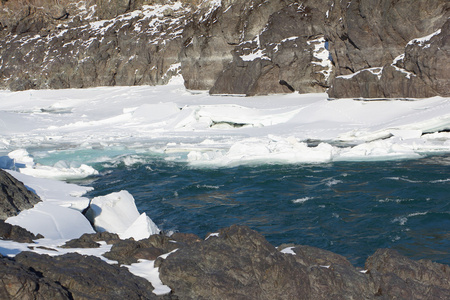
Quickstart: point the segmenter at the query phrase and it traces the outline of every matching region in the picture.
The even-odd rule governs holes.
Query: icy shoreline
[[[79,179],[99,174],[91,165],[95,163],[112,163],[118,155],[129,153],[160,153],[165,159],[187,163],[194,167],[230,167],[242,164],[300,163],[324,163],[336,161],[365,161],[419,158],[423,155],[450,152],[450,99],[438,97],[411,101],[363,101],[348,99],[329,101],[325,94],[295,94],[247,98],[211,96],[206,93],[193,94],[185,90],[179,77],[166,86],[97,88],[78,90],[32,91],[16,92],[0,91],[0,148],[3,155],[0,159],[0,166],[36,192],[44,200],[33,208],[7,220],[46,237],[37,243],[44,248],[34,247],[34,252],[52,255],[65,253],[69,250],[60,251],[58,247],[68,240],[95,231],[82,213],[91,203],[90,218],[97,230],[105,230],[116,233],[122,238],[134,237],[138,241],[160,231],[147,215],[138,213],[132,196],[126,190],[90,200],[82,196],[90,189],[55,180]],[[0,240],[4,255],[14,256],[29,246]],[[131,269],[143,276],[160,280],[150,262],[143,262],[150,273],[146,275],[137,266]],[[70,250],[99,257],[111,247],[104,243],[99,249],[86,252],[75,249]],[[57,249],[58,253],[46,248]]]
[[[63,179],[75,179],[97,174],[90,164],[97,162],[107,162],[114,157],[100,157],[101,150],[122,149],[122,152],[159,153],[172,160],[186,162],[194,166],[228,167],[242,164],[265,163],[325,163],[335,161],[369,161],[418,158],[424,155],[450,152],[450,99],[439,97],[406,101],[395,99],[380,101],[353,99],[328,100],[326,94],[296,94],[249,97],[234,97],[212,96],[205,92],[191,93],[183,87],[181,78],[175,78],[169,85],[152,87],[146,86],[12,92],[0,90],[0,151],[21,163],[22,173],[40,177]],[[28,151],[35,160],[19,153],[24,150]],[[10,155],[13,150],[19,151],[17,158]],[[0,162],[4,168],[12,167]]]

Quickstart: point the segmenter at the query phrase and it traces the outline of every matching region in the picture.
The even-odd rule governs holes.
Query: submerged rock
[[[26,188],[23,183],[19,181],[12,176],[4,170],[0,169],[0,220],[5,220],[9,217],[15,216],[19,214],[22,210],[30,209],[36,204],[40,202],[41,200],[37,195]]]

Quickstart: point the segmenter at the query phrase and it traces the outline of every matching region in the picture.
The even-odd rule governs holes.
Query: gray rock
[[[55,3],[51,0],[19,2],[3,0],[0,16],[0,88],[15,90],[51,88],[82,88],[98,86],[166,84],[172,76],[182,73],[187,89],[210,90],[210,94],[233,94],[254,95],[297,92],[303,93],[328,91],[330,98],[391,98],[449,96],[449,72],[448,19],[450,15],[450,3],[446,0],[415,1],[411,0],[297,1],[232,0],[214,1],[182,0],[183,7],[179,9],[166,9],[158,16],[147,17],[141,10],[143,5],[170,4],[172,0],[105,0],[87,1],[85,10],[74,0]],[[429,35],[440,28],[441,32],[428,42],[407,44],[411,40]],[[330,51],[329,60],[318,52],[320,47],[326,47]],[[367,69],[384,68],[380,74],[374,74]],[[249,54],[260,56],[249,60]],[[341,77],[354,74],[350,79]],[[331,64],[324,64],[323,58]]]
[[[73,299],[68,291],[59,284],[53,281],[43,277],[37,272],[10,259],[0,255],[0,299],[39,299],[43,300],[48,299]]]
[[[37,195],[26,188],[23,183],[19,181],[12,176],[4,170],[0,169],[0,220],[6,220],[8,217],[15,216],[23,210],[30,209],[36,204],[41,201]]]
[[[100,232],[93,234],[84,234],[79,238],[68,241],[61,247],[64,248],[96,248],[100,247],[99,241],[104,241],[108,244],[112,244],[116,243],[120,241],[120,239],[118,235],[114,233],[104,232]]]
[[[245,1],[240,0],[236,1],[224,1],[221,6],[215,7],[206,1],[193,16],[192,20],[187,24],[183,32],[183,46],[180,53],[180,57],[182,72],[185,82],[185,86],[189,89],[209,90],[213,87],[218,77],[233,59],[232,51],[242,42],[254,39],[267,22],[270,15],[284,6],[283,1],[267,1],[259,0]]]
[[[72,299],[157,299],[156,295],[152,293],[153,289],[152,285],[145,279],[136,276],[130,273],[127,268],[109,264],[96,257],[90,256],[85,256],[74,253],[51,257],[47,255],[41,255],[30,252],[22,252],[15,257],[16,262],[28,268],[46,280],[57,283],[63,287],[69,294]]]
[[[308,246],[293,246],[287,251],[281,251],[287,246],[282,246],[279,251],[272,246],[258,233],[246,227],[232,226],[219,231],[219,236],[211,235],[206,240],[185,246],[170,255],[164,260],[158,260],[161,281],[173,289],[173,295],[183,299],[353,299],[446,299],[449,293],[449,266],[425,261],[416,262],[389,250],[380,250],[367,260],[365,272],[356,268],[344,257],[324,250]]]
[[[19,226],[13,225],[6,223],[2,220],[0,220],[0,239],[5,240],[10,240],[15,241],[21,243],[33,243],[35,239],[43,238],[44,237],[40,234],[36,235],[23,228]]]
[[[175,249],[179,248],[179,246],[166,236],[160,235],[151,235],[149,238],[137,241],[132,239],[120,240],[114,243],[110,251],[105,253],[103,256],[109,259],[117,261],[121,264],[127,264],[127,265],[138,262],[139,259],[155,260],[159,256],[165,253],[167,253]]]
[[[306,268],[302,268],[295,260],[292,255],[284,255],[271,245],[260,235],[246,227],[233,226],[219,231],[219,237],[212,236],[200,243],[195,243],[180,249],[167,257],[160,265],[160,277],[163,283],[171,287],[175,295],[182,299],[311,299],[309,280],[306,274]]]
[[[434,0],[420,3],[412,0],[390,1],[385,0],[371,1],[360,0],[351,2],[346,10],[342,6],[340,11],[332,14],[333,18],[340,18],[343,28],[340,32],[329,31],[331,50],[336,68],[336,77],[332,82],[328,93],[331,98],[401,98],[412,97],[416,98],[436,96],[449,96],[448,88],[450,75],[446,66],[450,60],[448,41],[448,19],[450,15],[450,3],[446,1]],[[411,40],[429,35],[440,29],[442,33],[432,38],[429,42],[408,44]],[[382,68],[382,72],[377,76],[366,70],[375,67]],[[339,77],[353,73],[351,78]],[[397,59],[403,54],[404,59]]]
[[[388,249],[378,249],[375,254],[368,258],[365,266],[371,274],[374,279],[378,296],[383,296],[387,299],[446,299],[450,293],[450,266],[436,263],[426,260],[413,261],[399,254],[397,251]]]
[[[109,1],[98,1],[97,6],[88,6],[86,10],[80,10],[76,4],[79,1],[68,1],[64,7],[69,15],[64,19],[56,19],[48,16],[42,17],[31,8],[23,13],[24,8],[10,7],[16,11],[27,16],[26,18],[15,18],[0,11],[0,24],[15,23],[4,27],[0,32],[0,87],[17,90],[50,88],[54,89],[67,88],[82,88],[98,86],[127,85],[147,85],[166,84],[172,76],[179,74],[178,57],[181,47],[181,31],[190,15],[190,10],[187,5],[162,16],[149,16],[141,12],[132,15],[127,12],[141,7],[146,1],[121,0]],[[96,11],[98,17],[89,15],[90,10]],[[100,17],[106,21],[95,22]]]

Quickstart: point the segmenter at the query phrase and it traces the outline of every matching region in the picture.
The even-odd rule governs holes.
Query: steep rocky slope
[[[188,89],[210,90],[211,94],[232,94],[255,95],[297,91],[301,93],[328,91],[330,97],[365,97],[372,98],[449,96],[450,71],[447,67],[450,60],[449,31],[450,3],[445,0],[416,1],[412,0],[327,0],[323,1],[263,0],[207,0],[203,1],[139,0],[72,0],[63,2],[52,0],[3,0],[0,12],[0,87],[15,90],[38,88],[74,88],[107,85],[165,84],[171,77],[181,71]]]
[[[179,2],[165,5],[159,4],[143,5],[144,1],[125,1],[121,0],[107,1],[31,1],[19,6],[18,1],[10,0],[3,4],[3,12],[0,16],[1,29],[0,54],[0,86],[14,90],[53,88],[80,88],[96,86],[159,84],[166,84],[171,76],[179,71],[178,55],[181,44],[181,34],[189,16],[190,7]]]

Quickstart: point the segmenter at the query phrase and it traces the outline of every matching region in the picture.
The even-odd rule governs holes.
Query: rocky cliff
[[[188,89],[208,90],[213,94],[232,94],[255,95],[297,91],[301,93],[328,91],[330,97],[364,97],[368,98],[449,96],[450,70],[446,67],[450,61],[449,31],[450,3],[445,0],[416,1],[412,0],[328,0],[324,1],[262,0],[149,1],[141,0],[71,0],[63,2],[52,0],[3,0],[0,12],[0,87],[15,90],[38,88],[74,88],[117,85],[165,84],[172,76],[181,72]]]
[[[3,3],[0,18],[0,87],[16,90],[52,88],[80,88],[97,86],[159,84],[166,84],[171,76],[179,72],[178,54],[181,47],[181,34],[189,16],[190,6],[177,2],[164,5],[158,3],[163,1],[100,0],[96,1],[54,1],[50,0],[34,1],[20,1],[10,0]]]

